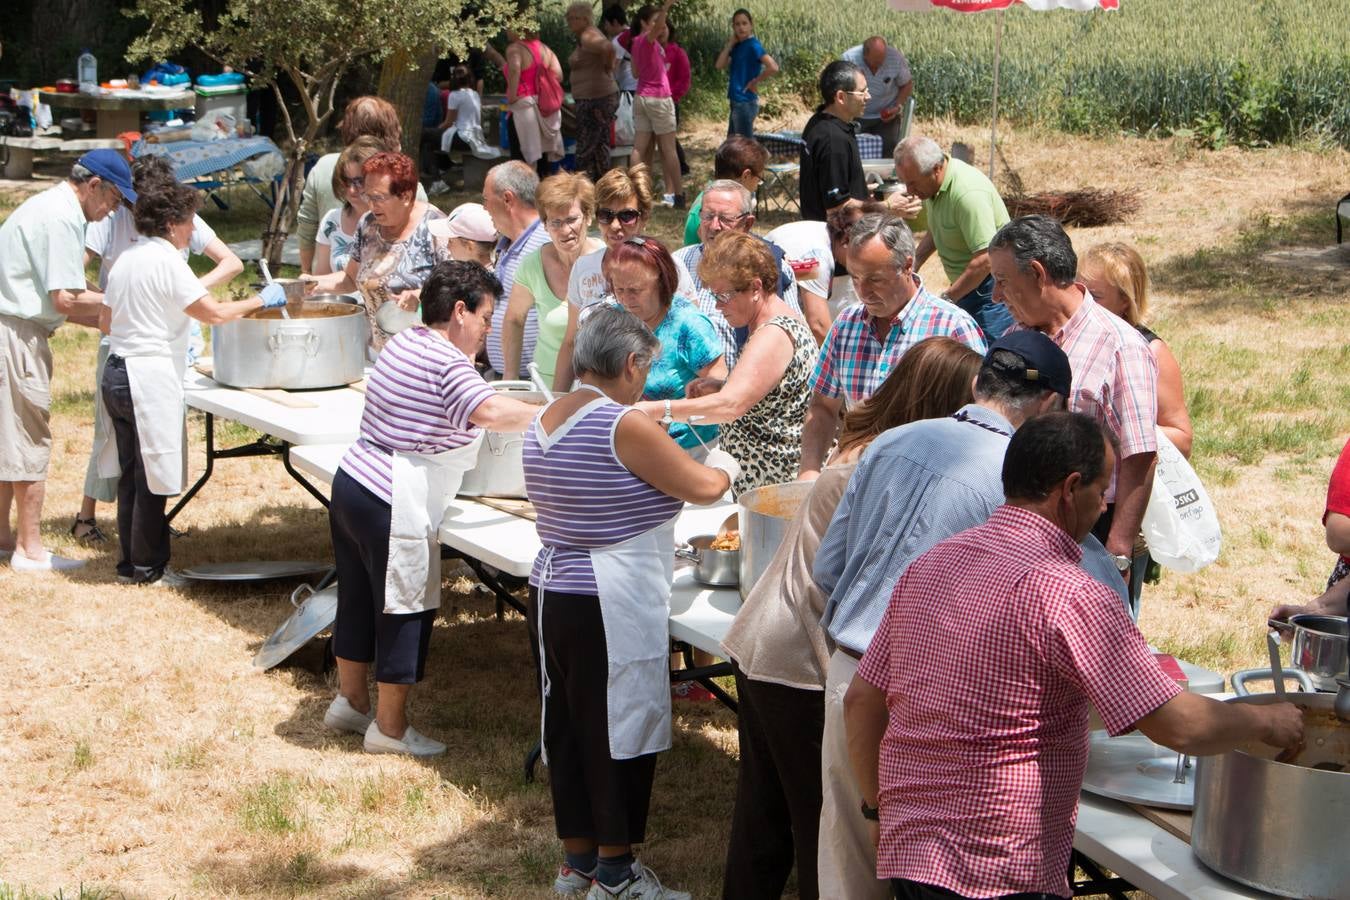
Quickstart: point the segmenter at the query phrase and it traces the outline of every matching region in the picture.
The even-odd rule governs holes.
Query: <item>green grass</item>
[[[1000,81],[1000,115],[1022,123],[1039,123],[1078,132],[1169,132],[1188,128],[1204,143],[1288,141],[1309,138],[1350,145],[1350,105],[1344,102],[1344,85],[1350,81],[1350,57],[1344,49],[1345,29],[1328,26],[1340,16],[1320,0],[1130,0],[1114,13],[1036,12],[1017,5],[1005,14]],[[756,34],[786,73],[768,82],[761,98],[765,112],[775,114],[790,97],[816,104],[815,77],[824,63],[876,32],[906,53],[914,75],[919,115],[975,123],[989,120],[997,14],[917,13],[895,13],[881,0],[826,4],[810,0],[778,0],[749,6],[756,15]],[[695,86],[685,104],[691,113],[726,116],[726,76],[712,65],[728,34],[729,15],[741,0],[696,0],[688,13],[677,4],[672,15],[691,61]],[[546,2],[543,34],[552,46],[570,49],[574,41],[562,24],[563,0]]]
[[[298,783],[288,775],[280,774],[244,791],[239,812],[241,823],[246,830],[279,836],[300,831],[304,826],[304,820],[297,807]]]
[[[75,742],[72,751],[71,766],[78,771],[83,771],[93,766],[95,759],[90,743],[86,740],[80,739]]]

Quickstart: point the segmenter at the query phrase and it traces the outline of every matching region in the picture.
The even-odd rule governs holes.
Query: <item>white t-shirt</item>
[[[796,275],[799,290],[805,290],[827,299],[831,296],[831,282],[833,277],[834,261],[827,225],[822,221],[798,221],[779,226],[766,234],[765,238],[782,249],[786,260],[789,264],[813,259],[816,264],[814,272],[808,272],[806,279]]]
[[[602,266],[607,248],[602,248],[580,257],[574,265],[569,276],[567,291],[567,300],[582,310],[611,297]],[[693,281],[684,264],[676,257],[674,260],[678,276],[677,294],[687,297],[693,297],[695,292]]]
[[[191,318],[184,312],[187,307],[209,293],[192,271],[179,250],[162,238],[142,238],[119,256],[111,271],[103,303],[111,309],[110,351],[123,358],[160,356],[178,360],[184,359]]]
[[[330,246],[329,250],[331,271],[336,272],[344,270],[349,259],[356,240],[356,234],[343,231],[341,227],[342,207],[337,207],[328,211],[321,220],[315,238],[315,243]]]
[[[468,129],[481,129],[481,99],[479,94],[471,88],[462,88],[450,92],[447,99],[447,110],[452,110],[456,112],[455,128],[461,131]]]
[[[99,288],[106,290],[108,277],[113,265],[119,256],[142,238],[135,226],[132,210],[123,204],[118,206],[110,215],[88,226],[85,233],[85,248],[100,257]],[[203,254],[207,246],[216,238],[215,231],[199,216],[194,215],[193,228],[188,247],[181,255],[186,260],[189,254]]]
[[[631,93],[637,92],[638,81],[633,72],[631,53],[620,42],[621,35],[611,39],[615,50],[616,60],[615,79],[620,91]]]

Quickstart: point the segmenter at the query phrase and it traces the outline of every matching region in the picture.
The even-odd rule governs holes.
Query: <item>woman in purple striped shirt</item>
[[[450,261],[436,265],[421,290],[422,325],[399,332],[384,347],[369,378],[359,438],[342,459],[333,484],[329,514],[338,580],[338,608],[333,641],[339,676],[339,692],[323,718],[329,728],[363,734],[366,751],[431,756],[445,751],[445,745],[421,735],[408,724],[406,708],[411,687],[423,674],[433,619],[440,602],[439,525],[465,471],[474,465],[483,428],[511,433],[523,431],[539,409],[496,393],[475,370],[472,360],[483,347],[501,287],[495,276],[475,263]],[[378,710],[372,707],[367,675],[373,661],[378,689]]]
[[[642,392],[659,342],[638,317],[618,306],[601,306],[587,317],[578,330],[573,362],[582,386],[547,406],[525,434],[524,463],[527,491],[537,513],[537,529],[543,546],[530,577],[531,625],[538,634],[543,702],[542,745],[548,765],[556,828],[567,857],[553,886],[564,896],[589,891],[592,898],[631,897],[688,898],[688,894],[662,890],[651,871],[635,862],[631,846],[644,840],[656,755],[670,746],[668,603],[673,573],[674,521],[686,501],[706,505],[722,497],[739,470],[733,458],[716,449],[699,465],[645,415],[627,415]]]

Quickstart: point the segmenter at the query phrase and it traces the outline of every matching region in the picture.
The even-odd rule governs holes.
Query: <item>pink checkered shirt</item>
[[[1096,707],[1111,734],[1125,733],[1181,690],[1159,667],[1117,595],[1079,568],[1082,550],[1065,531],[1037,514],[1004,504],[985,523],[944,540],[914,562],[898,582],[882,622],[857,672],[885,694],[890,716],[879,756],[881,839],[877,877],[910,879],[978,898],[1025,892],[1071,895],[1066,876],[1082,779],[1087,760],[1089,702]]]
[[[1084,302],[1058,332],[1048,335],[1069,357],[1073,378],[1069,409],[1085,414],[1104,424],[1120,443],[1117,466],[1107,493],[1107,502],[1113,502],[1120,459],[1136,454],[1157,452],[1157,365],[1147,342],[1131,325],[1102,307],[1084,289]],[[1019,323],[1008,330],[1027,330]]]

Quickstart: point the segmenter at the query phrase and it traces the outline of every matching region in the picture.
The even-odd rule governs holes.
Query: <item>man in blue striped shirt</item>
[[[501,299],[494,309],[491,331],[487,339],[486,352],[492,369],[502,378],[509,380],[528,378],[528,366],[532,359],[538,335],[537,312],[532,307],[528,312],[524,333],[519,371],[510,373],[504,371],[506,366],[502,343],[502,331],[516,272],[524,257],[551,240],[539,217],[535,204],[535,196],[540,180],[531,167],[517,159],[494,166],[486,176],[483,191],[483,204],[501,236],[498,242],[494,273],[502,287]]]
[[[853,474],[814,559],[813,579],[829,597],[822,623],[837,647],[828,665],[822,750],[823,802],[818,858],[820,895],[856,898],[889,897],[888,888],[876,878],[875,849],[860,810],[862,798],[851,772],[843,720],[843,697],[887,607],[892,591],[907,565],[939,542],[984,522],[1003,501],[1001,469],[1011,433],[1027,419],[1065,406],[1073,378],[1067,356],[1050,340],[1027,339],[1023,332],[1000,339],[986,354],[975,383],[974,400],[950,418],[919,421],[885,432],[870,445]],[[1101,545],[1095,554],[1085,546],[1084,568],[1124,596],[1124,585]]]

